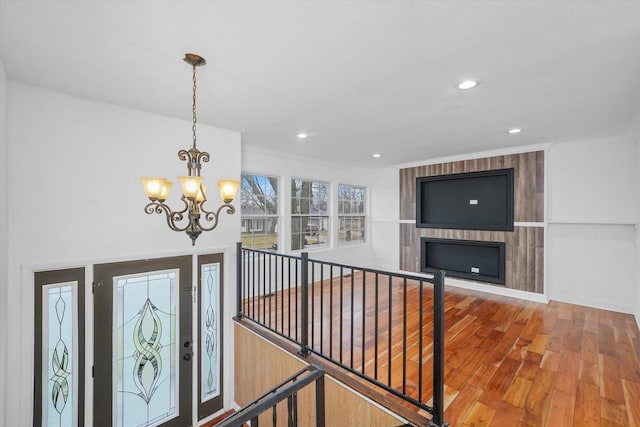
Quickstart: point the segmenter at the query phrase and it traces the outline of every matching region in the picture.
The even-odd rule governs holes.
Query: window
[[[241,208],[242,222],[241,239],[244,247],[255,249],[277,249],[278,235],[278,178],[268,176],[243,174],[241,189]]]
[[[338,189],[338,242],[342,243],[347,242],[365,242],[366,206],[366,188],[362,187],[343,184],[339,184]]]
[[[300,250],[306,248],[321,247],[328,245],[329,227],[329,182],[324,182],[310,181],[299,179],[291,179],[291,250]]]

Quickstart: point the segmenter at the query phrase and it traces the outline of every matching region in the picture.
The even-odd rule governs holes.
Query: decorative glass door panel
[[[222,298],[223,254],[218,254],[198,256],[199,294],[198,316],[199,328],[199,357],[198,390],[199,394],[198,411],[198,419],[201,420],[222,409],[222,378],[221,374],[222,358],[222,315]]]
[[[154,426],[177,417],[179,394],[178,388],[179,374],[177,368],[180,356],[176,333],[179,316],[178,293],[179,270],[170,270],[116,277],[113,280],[114,295],[113,318],[114,339],[113,344],[113,382],[114,386],[113,405],[113,425],[118,427],[135,426]]]
[[[77,281],[43,286],[43,318],[44,322],[42,342],[47,344],[43,350],[43,389],[48,391],[43,396],[43,408],[48,408],[43,419],[43,425],[58,426],[70,426],[77,425],[76,414],[73,407],[77,405],[77,364],[75,360],[77,356],[77,336],[74,326],[77,316],[74,312],[74,308],[77,304]]]
[[[192,257],[187,256],[149,260],[96,265],[94,269],[95,290],[94,309],[95,340],[94,425],[127,427],[184,426],[191,425],[191,351]]]
[[[50,427],[75,427],[83,424],[84,362],[83,326],[84,322],[84,268],[41,272],[35,274],[35,306],[36,319],[35,348],[34,425]]]
[[[218,361],[219,325],[218,295],[219,289],[218,285],[219,281],[219,264],[208,264],[201,267],[201,274],[203,278],[203,288],[201,294],[203,298],[201,305],[201,317],[204,321],[200,325],[200,339],[204,344],[200,350],[200,355],[202,362],[201,376],[200,380],[203,385],[200,398],[202,402],[204,402],[219,395],[219,377],[220,369]]]

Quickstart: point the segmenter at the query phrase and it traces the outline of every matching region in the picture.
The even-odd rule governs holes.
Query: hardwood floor
[[[447,325],[448,330],[468,316],[474,317],[473,327],[477,327],[473,334],[460,343],[456,343],[456,335],[446,337],[447,346],[445,367],[446,401],[445,419],[453,426],[600,426],[640,426],[640,335],[634,318],[628,315],[557,302],[542,304],[449,289],[447,300],[448,310],[457,310],[456,314]],[[495,309],[488,313],[481,308],[490,301],[495,301]]]
[[[551,426],[640,426],[640,334],[634,316],[552,301],[545,304],[447,287],[445,303],[445,420],[452,426],[538,427]],[[377,294],[369,279],[357,273],[343,281],[342,289],[337,279],[315,284],[310,293],[314,300],[314,310],[310,313],[314,330],[310,337],[310,345],[376,378],[389,379],[393,385],[427,402],[431,393],[431,369],[430,340],[432,293],[430,286],[423,287],[423,353],[418,349],[420,286],[394,279],[391,289],[381,286]],[[276,329],[287,332],[295,319],[295,291],[277,290],[251,307],[253,301],[245,300],[245,307]],[[416,389],[419,371],[426,379],[421,390]]]

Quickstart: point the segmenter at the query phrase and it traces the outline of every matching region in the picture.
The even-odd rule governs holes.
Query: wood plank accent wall
[[[532,152],[486,158],[429,165],[400,169],[400,220],[416,220],[416,209],[415,205],[416,195],[415,183],[417,177],[441,175],[509,168],[514,168],[514,195],[515,201],[514,222],[544,222],[544,151]]]
[[[401,254],[401,269],[408,271],[420,272],[420,237],[426,237],[463,240],[472,240],[498,242],[505,242],[505,287],[515,289],[539,293],[543,293],[543,277],[544,229],[540,227],[515,227],[513,232],[436,229],[419,229],[413,224],[400,224]]]
[[[235,351],[235,400],[240,406],[244,406],[286,378],[303,368],[306,364],[282,349],[239,324],[234,323]],[[365,426],[370,427],[395,427],[403,424],[402,420],[391,415],[326,374],[325,379],[325,426],[337,427]],[[315,426],[315,385],[311,385],[298,392],[298,420],[300,426]],[[287,415],[286,400],[278,405],[277,426],[287,427]],[[259,425],[272,425],[272,413],[270,409],[259,417]]]
[[[505,288],[543,293],[544,239],[544,228],[516,226],[513,232],[417,228],[414,223],[400,223],[400,268],[407,271],[420,272],[420,238],[423,237],[504,242],[506,251],[506,275]],[[514,168],[514,222],[544,222],[544,151],[532,152],[470,160],[429,165],[400,169],[400,220],[416,220],[416,178],[420,177],[508,168]]]

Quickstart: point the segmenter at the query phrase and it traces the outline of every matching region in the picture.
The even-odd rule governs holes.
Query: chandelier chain
[[[193,68],[193,85],[192,108],[192,120],[193,118],[192,126],[192,130],[193,148],[196,148],[196,123],[197,121],[196,112],[196,66],[194,63]]]

